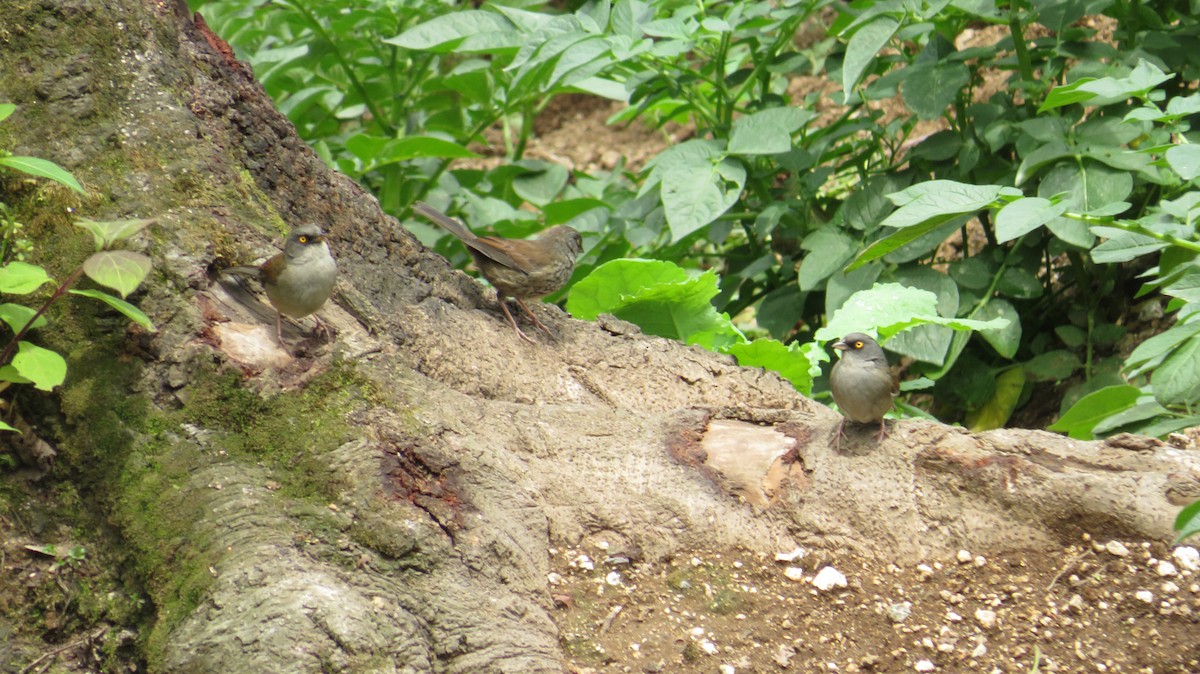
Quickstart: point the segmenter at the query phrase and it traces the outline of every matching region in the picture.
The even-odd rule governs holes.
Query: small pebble
[[[736,670],[734,666],[729,664],[721,664],[719,667],[720,674],[735,674]]]
[[[934,671],[935,667],[934,663],[928,660],[920,660],[915,663],[914,667],[916,671],[921,672],[929,672]]]
[[[977,659],[983,657],[987,652],[986,644],[980,643],[972,650],[971,657]]]
[[[1200,571],[1200,551],[1193,547],[1187,546],[1181,546],[1176,548],[1172,551],[1172,555],[1179,566],[1188,571]]]
[[[618,586],[621,582],[621,576],[619,572],[613,571],[606,575],[606,583],[611,586]]]
[[[977,622],[983,627],[989,629],[995,626],[997,619],[997,612],[986,609],[976,609],[974,616]]]
[[[808,553],[803,547],[798,547],[790,552],[784,552],[776,553],[774,557],[775,561],[788,562],[803,558]]]
[[[1152,603],[1154,599],[1153,593],[1147,590],[1140,590],[1135,593],[1135,597],[1140,601],[1147,603]]]
[[[890,620],[895,623],[902,623],[908,618],[911,613],[912,606],[911,602],[902,602],[892,604],[885,609]]]
[[[799,581],[803,580],[803,569],[799,567],[787,567],[784,572],[785,577],[794,581]]]
[[[1176,566],[1168,561],[1160,561],[1156,567],[1156,571],[1161,577],[1175,576],[1178,572]]]
[[[847,580],[845,575],[830,566],[825,566],[814,578],[811,583],[820,590],[827,591],[835,587],[847,588]]]
[[[560,584],[563,580],[561,575],[555,572],[552,572],[547,575],[547,580],[549,584],[554,585]]]
[[[700,646],[702,650],[706,653],[710,655],[716,655],[719,651],[718,647],[711,641],[706,639],[700,642]]]
[[[1173,594],[1179,591],[1179,586],[1173,582],[1169,581],[1164,582],[1161,588],[1164,594]]]
[[[967,564],[972,562],[974,558],[972,554],[968,551],[964,549],[960,549],[957,553],[956,557],[957,561],[961,564]]]
[[[1129,555],[1129,550],[1125,545],[1118,541],[1113,540],[1105,544],[1104,548],[1108,553],[1118,557],[1125,557]]]

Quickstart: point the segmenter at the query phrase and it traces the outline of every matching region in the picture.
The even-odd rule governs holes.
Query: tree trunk
[[[329,169],[306,147],[230,49],[178,4],[125,0],[8,0],[1,5],[0,98],[18,104],[18,113],[0,125],[0,147],[59,162],[89,189],[81,203],[61,190],[24,188],[19,205],[38,242],[35,258],[61,279],[87,253],[88,236],[69,227],[64,205],[91,219],[154,217],[159,223],[137,241],[156,264],[137,302],[159,326],[154,335],[130,328],[101,308],[72,303],[44,338],[69,356],[69,380],[54,397],[24,403],[60,452],[48,484],[70,482],[118,541],[124,570],[151,599],[139,649],[152,672],[558,672],[564,669],[547,581],[550,547],[604,540],[658,561],[704,545],[774,553],[802,544],[903,560],[951,555],[962,546],[981,552],[1060,546],[1087,530],[1167,541],[1177,507],[1200,492],[1196,459],[1144,438],[1085,444],[1042,432],[1000,431],[976,435],[932,422],[901,422],[881,445],[854,434],[839,453],[829,443],[838,417],[767,372],[739,367],[727,357],[640,334],[618,321],[580,322],[547,305],[556,338],[526,344],[505,324],[491,293],[423,247],[357,185]],[[245,263],[273,252],[290,225],[314,221],[326,229],[340,269],[339,292],[321,313],[339,332],[328,347],[295,330],[284,337],[305,343],[296,359],[273,346],[273,313],[258,316],[208,279],[214,259]]]

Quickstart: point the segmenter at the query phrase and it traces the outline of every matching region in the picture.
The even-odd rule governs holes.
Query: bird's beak
[[[833,348],[840,351],[845,351],[849,349],[848,345],[847,345],[842,341],[838,341],[832,345]]]

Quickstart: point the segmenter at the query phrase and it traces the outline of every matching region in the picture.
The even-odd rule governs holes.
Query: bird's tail
[[[456,219],[452,218],[423,202],[416,202],[413,207],[414,211],[420,214],[444,228],[457,238],[465,242],[472,242],[477,239],[476,235],[469,230],[460,222]]]
[[[224,275],[250,277],[258,278],[262,272],[260,268],[256,266],[234,266],[219,270],[218,275]]]

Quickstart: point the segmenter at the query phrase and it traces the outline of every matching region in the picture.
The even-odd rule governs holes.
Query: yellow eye
[[[854,342],[854,347],[855,349],[859,349],[863,348],[864,344],[861,340],[859,340]]]
[[[298,241],[303,244],[304,244],[308,243],[309,239],[309,237],[305,235],[302,235],[298,237]]]

